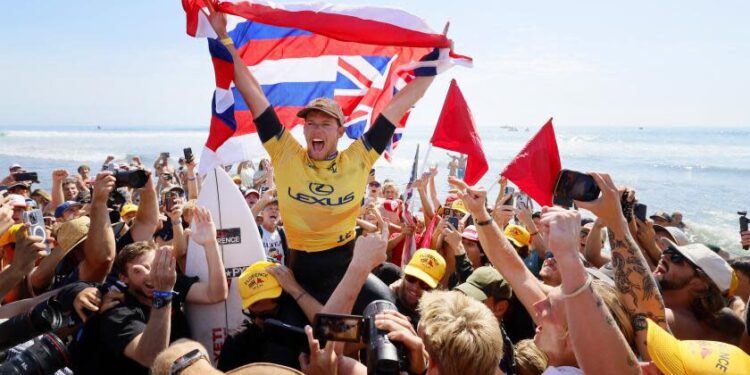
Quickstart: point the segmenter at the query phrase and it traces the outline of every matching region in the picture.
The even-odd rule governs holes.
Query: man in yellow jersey
[[[234,60],[234,83],[253,114],[258,134],[271,158],[275,173],[280,211],[284,221],[290,253],[290,266],[301,285],[322,302],[331,294],[343,275],[351,258],[356,221],[364,195],[367,178],[372,166],[385,149],[395,129],[394,125],[423,95],[434,79],[436,68],[419,68],[416,73],[417,77],[396,95],[381,113],[367,132],[342,152],[338,152],[337,143],[344,134],[344,116],[340,107],[335,101],[325,98],[315,99],[299,112],[298,116],[305,119],[304,128],[306,147],[299,144],[282,125],[258,83],[243,63],[226,31],[226,19],[221,13],[212,12],[209,19],[220,40],[228,49]],[[363,289],[363,295],[372,290],[383,291],[383,295],[376,291],[376,297],[392,299],[386,291],[368,282]],[[439,51],[435,50],[425,58],[436,59]]]

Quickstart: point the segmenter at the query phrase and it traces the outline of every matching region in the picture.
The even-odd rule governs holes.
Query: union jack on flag
[[[397,9],[368,6],[355,7],[321,3],[282,5],[256,0],[214,1],[213,8],[228,15],[228,31],[240,56],[258,81],[282,123],[288,130],[303,122],[295,114],[313,99],[320,97],[332,98],[340,104],[346,117],[344,127],[349,138],[356,139],[364,133],[396,93],[412,79],[412,69],[428,66],[440,72],[455,64],[470,65],[472,59],[447,51],[450,43],[446,36],[433,31],[418,17]],[[211,130],[201,158],[200,172],[204,173],[214,167],[256,157],[262,148],[254,132],[253,116],[232,83],[233,73],[232,59],[225,47],[218,41],[203,12],[205,0],[182,0],[187,17],[187,33],[193,37],[208,37],[216,79],[216,90],[212,106]],[[434,48],[442,48],[439,61],[418,62]],[[390,149],[400,140],[407,115],[397,125]]]

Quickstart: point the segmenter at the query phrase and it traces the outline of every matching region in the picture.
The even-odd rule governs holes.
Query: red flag
[[[500,174],[513,182],[522,190],[541,205],[553,206],[553,192],[557,176],[561,168],[561,164],[555,135],[552,123],[552,118],[547,122]]]
[[[428,248],[428,249],[432,248],[432,241],[433,233],[440,219],[436,212],[431,221],[427,226],[422,237],[422,241],[418,244],[419,248]]]
[[[464,181],[470,185],[477,183],[488,170],[488,164],[482,148],[481,142],[470,110],[454,78],[449,89],[436,127],[430,142],[434,146],[468,155]]]

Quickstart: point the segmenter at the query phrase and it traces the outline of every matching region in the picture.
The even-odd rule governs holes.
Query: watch
[[[171,365],[169,375],[176,375],[180,373],[188,367],[192,365],[200,359],[204,359],[210,362],[209,359],[205,353],[198,349],[195,349],[191,351],[176,359]]]
[[[165,306],[166,306],[172,302],[172,296],[167,297],[163,296],[154,296],[152,300],[152,307],[156,309],[159,309]]]

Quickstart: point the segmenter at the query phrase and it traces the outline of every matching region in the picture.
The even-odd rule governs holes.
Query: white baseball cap
[[[694,243],[683,246],[679,246],[671,241],[667,240],[670,246],[674,248],[694,265],[701,269],[711,280],[723,294],[732,295],[736,289],[738,281],[735,273],[730,265],[722,258],[705,245],[698,243]]]
[[[665,227],[654,223],[653,227],[656,232],[661,231],[666,232],[670,235],[670,240],[680,246],[686,246],[689,242],[687,235],[683,231],[678,228],[669,226]]]

